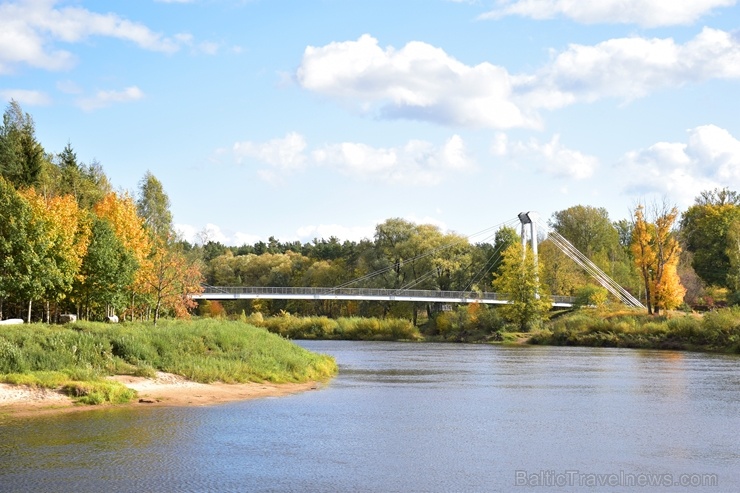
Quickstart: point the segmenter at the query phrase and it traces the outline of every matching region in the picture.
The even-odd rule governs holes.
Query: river
[[[39,418],[0,418],[0,491],[89,492],[216,492],[249,491],[310,492],[647,491],[715,492],[740,491],[740,357],[682,352],[582,348],[330,341],[298,341],[302,346],[337,357],[341,374],[323,389],[297,395],[198,408],[104,409]]]

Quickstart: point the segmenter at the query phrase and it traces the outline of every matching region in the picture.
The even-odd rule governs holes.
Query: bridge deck
[[[504,304],[508,303],[506,295],[490,292],[439,291],[433,290],[403,290],[364,288],[288,287],[226,287],[206,286],[202,293],[190,295],[193,299],[216,300],[253,299],[292,299],[315,300],[358,300],[381,301],[409,301],[463,303]],[[552,301],[554,307],[572,307],[575,300],[571,297],[553,296]]]

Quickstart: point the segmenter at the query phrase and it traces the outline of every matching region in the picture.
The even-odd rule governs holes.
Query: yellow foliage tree
[[[18,192],[29,204],[33,212],[33,220],[43,224],[44,238],[48,248],[45,249],[45,260],[42,264],[46,272],[36,274],[44,279],[44,295],[47,300],[58,301],[64,298],[72,288],[72,284],[79,275],[80,267],[88,247],[90,236],[90,223],[84,211],[80,209],[74,197],[70,195],[51,197],[44,197],[33,189],[29,188]]]
[[[98,217],[106,219],[110,222],[117,237],[127,250],[131,252],[137,262],[138,268],[130,291],[131,299],[130,314],[133,318],[136,307],[136,298],[147,292],[149,288],[147,279],[151,277],[153,267],[149,258],[152,248],[150,237],[144,226],[144,221],[138,214],[134,200],[125,192],[122,196],[112,191],[95,205],[93,210]]]
[[[631,251],[643,279],[646,292],[646,303],[649,313],[659,314],[661,310],[673,309],[680,305],[686,292],[679,279],[677,269],[681,249],[672,231],[678,212],[675,207],[669,209],[664,206],[654,214],[656,218],[654,222],[650,222],[645,218],[644,207],[640,205],[635,209],[634,216],[635,220],[632,238]]]

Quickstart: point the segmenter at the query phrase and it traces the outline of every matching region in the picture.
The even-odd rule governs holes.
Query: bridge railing
[[[508,295],[492,292],[461,291],[423,290],[407,290],[375,288],[342,288],[320,287],[279,287],[217,286],[204,286],[204,291],[200,294],[239,294],[262,295],[313,295],[367,297],[406,297],[439,299],[441,301],[456,299],[485,300],[499,300],[504,301],[508,300]],[[553,303],[573,303],[576,298],[563,296],[551,296]]]

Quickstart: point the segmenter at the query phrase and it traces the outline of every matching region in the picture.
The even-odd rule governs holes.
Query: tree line
[[[352,287],[478,291],[522,291],[521,296],[544,300],[551,295],[577,296],[592,304],[607,295],[548,238],[540,242],[538,262],[533,262],[522,249],[517,229],[504,226],[483,242],[472,243],[465,236],[393,217],[376,226],[373,237],[359,241],[341,241],[335,237],[304,242],[281,242],[273,237],[250,245],[230,246],[208,239],[206,233],[194,244],[175,237],[167,196],[154,174],[146,173],[134,195],[114,191],[99,162],[80,163],[70,143],[58,154],[47,153],[36,139],[33,119],[14,100],[6,107],[0,133],[0,316],[23,314],[24,318],[52,320],[60,313],[75,313],[84,318],[99,319],[114,314],[130,319],[157,318],[162,314],[184,314],[196,305],[184,295],[198,291],[201,281],[213,285],[336,287],[351,283]],[[553,213],[547,223],[620,284],[645,303],[650,314],[681,307],[709,307],[740,302],[740,196],[729,188],[702,192],[684,213],[666,203],[638,204],[627,218],[612,221],[605,208],[578,205]],[[403,317],[416,321],[419,315],[430,317],[445,306],[427,304],[323,300],[263,300],[200,303],[200,314],[278,313],[287,312],[309,315]],[[541,308],[525,305],[520,313],[541,313]]]
[[[132,319],[158,319],[162,313],[184,314],[195,305],[186,295],[199,290],[201,281],[200,264],[187,256],[174,235],[168,198],[157,178],[149,172],[141,180],[136,198],[125,192],[115,192],[99,163],[80,164],[70,143],[58,154],[47,153],[36,139],[33,118],[12,100],[4,111],[0,137],[0,319],[9,315],[20,316],[28,320],[55,321],[61,314],[71,313],[86,319],[100,319],[116,316]]]

